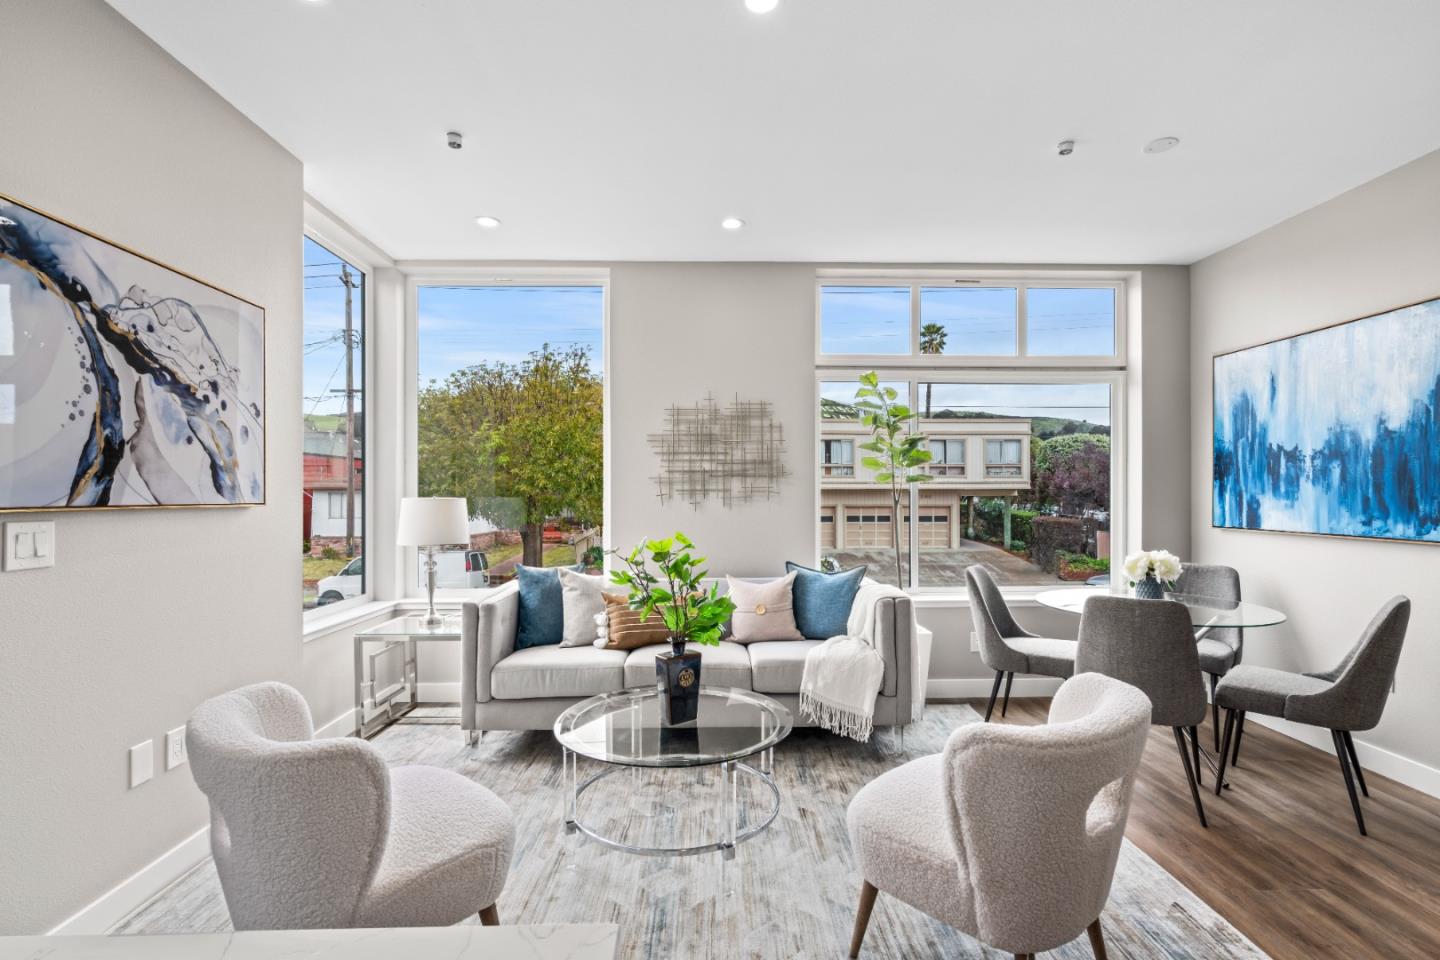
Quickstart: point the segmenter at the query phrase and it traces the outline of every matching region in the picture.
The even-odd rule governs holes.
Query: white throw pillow
[[[731,641],[743,644],[758,641],[804,639],[796,624],[793,606],[793,584],[796,574],[792,572],[784,577],[762,583],[749,582],[727,576],[728,596],[737,604],[731,619]]]
[[[605,579],[601,576],[586,575],[561,567],[559,573],[562,595],[563,622],[561,647],[575,647],[593,644],[596,638],[594,616],[605,611],[602,589]]]

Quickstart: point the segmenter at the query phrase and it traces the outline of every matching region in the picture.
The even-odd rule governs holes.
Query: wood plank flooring
[[[1307,960],[1311,958],[1440,957],[1440,800],[1367,771],[1370,799],[1361,799],[1369,837],[1358,835],[1336,757],[1278,734],[1253,721],[1246,724],[1239,768],[1226,773],[1231,786],[1216,798],[1209,768],[1204,768],[1207,789],[1202,795],[1210,829],[1199,826],[1171,730],[1158,727],[1151,732],[1135,794],[1126,836],[1275,960]],[[1011,700],[1007,718],[996,722],[1031,724],[1044,721],[1049,699]],[[1213,733],[1206,720],[1200,743],[1213,747]],[[984,701],[969,701],[983,715]]]

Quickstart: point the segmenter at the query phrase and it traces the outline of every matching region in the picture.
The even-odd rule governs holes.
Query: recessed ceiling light
[[[501,224],[501,220],[492,216],[477,216],[475,221],[481,228],[492,229],[498,228]]]
[[[1180,143],[1179,139],[1174,137],[1163,137],[1153,140],[1144,146],[1144,152],[1148,154],[1153,154],[1162,153],[1171,150]]]
[[[745,5],[752,13],[763,14],[773,11],[778,6],[778,0],[745,0]]]
[[[720,222],[723,229],[731,231],[735,231],[739,230],[745,226],[745,221],[736,217],[727,217]]]

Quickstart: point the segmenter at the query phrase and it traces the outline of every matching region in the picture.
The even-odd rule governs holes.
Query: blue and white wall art
[[[1440,298],[1216,357],[1213,369],[1213,526],[1414,541],[1440,541]]]
[[[264,370],[264,311],[259,307],[0,195],[0,510],[260,504],[265,501]]]

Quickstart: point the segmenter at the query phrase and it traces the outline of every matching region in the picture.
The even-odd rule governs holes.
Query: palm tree
[[[942,354],[946,344],[947,332],[941,324],[931,322],[923,325],[920,332],[920,353],[925,354]],[[933,388],[933,383],[926,383],[925,416],[926,420],[931,417],[931,400]]]

